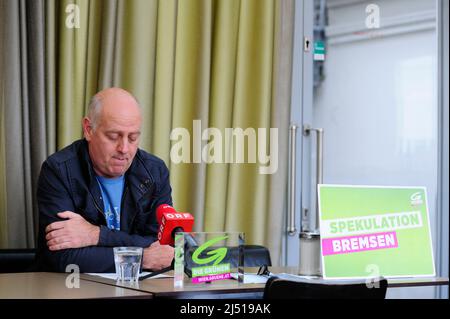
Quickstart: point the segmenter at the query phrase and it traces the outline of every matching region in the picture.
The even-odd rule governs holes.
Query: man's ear
[[[92,128],[90,120],[88,117],[84,117],[82,121],[82,125],[83,131],[84,136],[87,141],[90,141],[92,133]]]

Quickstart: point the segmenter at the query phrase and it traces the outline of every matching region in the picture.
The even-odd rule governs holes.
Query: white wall
[[[325,80],[315,93],[313,110],[314,127],[324,127],[324,183],[376,185],[427,186],[433,242],[436,254],[436,237],[438,226],[436,222],[438,143],[437,62],[435,0],[390,0],[368,1],[346,0],[328,0],[327,57],[325,64]],[[387,298],[434,298],[436,289],[432,287],[419,288],[389,289]],[[371,3],[377,4],[381,10],[381,29],[367,29],[365,22],[367,14],[364,8]]]

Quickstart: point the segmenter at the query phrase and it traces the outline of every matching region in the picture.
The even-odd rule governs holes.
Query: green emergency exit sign
[[[324,61],[325,59],[325,45],[323,41],[315,41],[314,44],[314,60],[317,61]]]

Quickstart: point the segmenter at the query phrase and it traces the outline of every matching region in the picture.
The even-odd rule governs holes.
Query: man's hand
[[[174,248],[168,245],[160,245],[159,241],[155,241],[153,244],[143,250],[143,259],[142,264],[144,269],[150,269],[156,271],[164,268],[170,266],[172,261],[174,257]]]
[[[47,226],[45,230],[46,234],[47,245],[51,251],[72,248],[78,248],[96,245],[98,244],[100,232],[100,228],[87,222],[81,215],[69,211],[65,211],[57,214],[60,218],[67,218],[67,220],[54,222]]]

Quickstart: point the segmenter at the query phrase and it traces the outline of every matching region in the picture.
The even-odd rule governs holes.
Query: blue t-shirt
[[[103,199],[105,216],[108,228],[114,230],[120,230],[120,214],[121,202],[124,186],[124,175],[116,178],[107,178],[99,176],[96,176],[98,182],[100,187]]]

